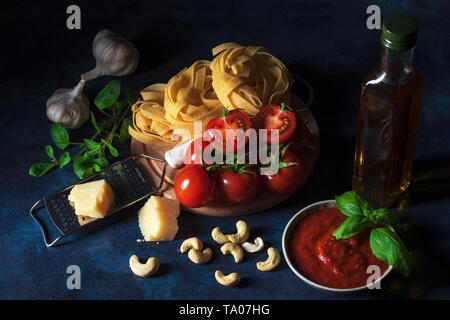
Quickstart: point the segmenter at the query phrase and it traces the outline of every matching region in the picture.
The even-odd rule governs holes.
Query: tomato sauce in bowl
[[[389,266],[375,257],[371,250],[369,241],[370,233],[369,229],[363,231],[351,238],[338,240],[331,234],[348,218],[336,207],[324,207],[303,217],[293,226],[289,236],[286,240],[287,252],[294,268],[302,275],[311,281],[320,285],[331,288],[344,289],[363,287],[367,285],[367,280],[373,273],[367,271],[368,266],[375,265],[380,267],[380,276],[385,273]]]

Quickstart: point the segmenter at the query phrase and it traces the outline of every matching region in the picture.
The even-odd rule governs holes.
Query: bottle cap
[[[418,24],[416,20],[410,16],[406,14],[391,14],[383,20],[381,37],[381,41],[383,45],[392,50],[397,51],[405,51],[410,49],[414,47],[416,43],[417,39],[418,28]]]

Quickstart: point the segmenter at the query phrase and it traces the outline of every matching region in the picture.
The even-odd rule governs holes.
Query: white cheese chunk
[[[176,200],[167,199],[155,196],[152,196],[138,212],[138,217],[139,227],[145,241],[169,241],[174,239],[176,234],[178,231],[178,225],[177,218],[179,214],[179,202]]]
[[[112,189],[106,181],[104,179],[81,184],[75,185],[70,192],[68,199],[75,208],[75,215],[84,216],[95,218],[103,218],[108,212],[112,206],[114,201],[114,193]]]
[[[148,201],[149,205],[154,208],[165,213],[173,215],[176,219],[178,217],[180,210],[180,204],[178,200],[174,199],[170,199],[162,197],[156,196],[151,196],[151,197]]]

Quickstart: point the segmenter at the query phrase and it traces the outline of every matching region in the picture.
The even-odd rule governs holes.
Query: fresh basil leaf
[[[101,168],[98,164],[94,163],[93,162],[93,167],[96,172],[102,171],[101,170]]]
[[[373,216],[375,220],[375,222],[390,225],[397,225],[399,222],[397,215],[391,211],[385,208],[381,208],[373,211]]]
[[[90,112],[91,116],[91,121],[97,133],[100,134],[101,132],[101,130],[97,123],[97,122],[92,111]]]
[[[54,151],[52,146],[50,145],[46,145],[45,148],[46,153],[50,158],[55,160]]]
[[[405,276],[409,276],[412,268],[412,255],[410,251],[408,251],[403,242],[396,233],[386,228],[376,228],[371,230],[370,239],[370,244],[372,251],[377,258],[387,263]]]
[[[92,166],[93,162],[92,163],[93,158],[91,154],[87,153],[83,153],[85,154],[79,155],[74,159],[73,164],[73,169],[76,175],[81,179],[85,178],[93,174],[94,170]]]
[[[373,210],[371,205],[357,194],[353,191],[349,191],[339,196],[334,196],[338,207],[342,213],[348,216],[359,215],[365,215],[364,213],[366,210],[366,216],[369,210]]]
[[[69,144],[69,135],[67,131],[64,127],[58,123],[53,123],[50,129],[51,136],[56,146],[60,149],[65,149]]]
[[[128,105],[126,101],[118,101],[114,103],[113,106],[115,109],[120,110],[126,106]]]
[[[118,150],[106,141],[103,139],[100,140],[108,147],[108,148],[111,155],[115,157],[118,157]]]
[[[88,139],[85,139],[83,140],[87,148],[92,151],[97,150],[101,147],[101,144],[92,140]]]
[[[336,239],[346,239],[350,238],[366,228],[367,228],[370,221],[367,217],[358,215],[352,215],[345,220],[333,233]]]
[[[44,175],[54,167],[57,165],[53,163],[36,163],[32,165],[29,170],[29,175],[36,177],[39,177]]]
[[[131,120],[127,118],[125,118],[122,122],[120,130],[120,134],[119,139],[120,143],[130,138],[130,135],[128,129],[131,124]]]
[[[95,105],[101,110],[107,109],[108,108],[112,106],[117,100],[120,94],[121,86],[120,81],[118,80],[112,80],[103,88],[95,98],[94,101]]]
[[[69,163],[71,159],[70,160],[70,156],[68,152],[64,152],[61,156],[59,160],[60,169],[61,168],[62,168]]]
[[[103,168],[107,167],[109,163],[107,159],[103,157],[97,157],[99,158],[93,159],[93,162]]]
[[[130,106],[134,105],[140,98],[140,94],[138,93],[132,89],[127,87],[126,89],[125,87],[125,93],[126,99],[127,101]]]

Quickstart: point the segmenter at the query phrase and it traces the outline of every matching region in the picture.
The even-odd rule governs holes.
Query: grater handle
[[[41,199],[33,205],[33,206],[30,210],[30,214],[33,219],[37,222],[40,227],[43,237],[47,247],[51,247],[62,238],[63,238],[63,235],[60,236],[51,242],[49,240],[47,230],[45,226],[40,219],[36,216],[35,212],[38,210],[37,208],[39,204],[44,200],[42,199]]]
[[[63,233],[53,241],[50,241],[48,234],[47,229],[43,222],[39,219],[36,213],[40,208],[38,208],[42,201],[46,201],[47,198],[43,198],[35,203],[30,210],[30,214],[33,219],[37,222],[40,227],[45,243],[47,247],[52,247],[60,240],[66,236],[71,233]],[[122,206],[119,210],[124,208],[141,200],[146,198],[151,195],[160,190],[164,182],[164,179],[167,167],[167,162],[163,159],[161,159],[144,154],[138,153],[131,156],[120,162],[124,162],[130,159],[138,157],[143,157],[152,160],[164,163],[163,169],[160,181],[158,186],[151,192],[145,196],[125,206]],[[67,190],[78,184],[82,183],[90,179],[101,172],[97,172],[97,173],[61,190],[57,192],[59,192]],[[113,166],[116,164],[112,164],[109,168]],[[113,213],[118,210],[111,212]],[[108,170],[107,169],[101,171]]]

